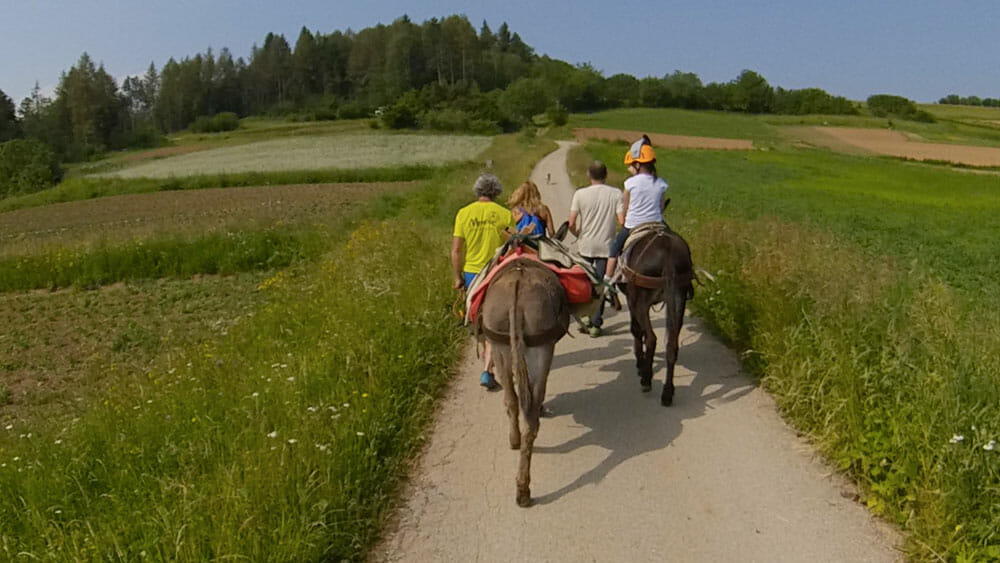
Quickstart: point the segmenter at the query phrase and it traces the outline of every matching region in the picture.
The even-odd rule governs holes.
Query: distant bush
[[[558,103],[546,110],[546,116],[548,119],[550,124],[554,126],[560,126],[565,125],[568,121],[569,113],[567,109]]]
[[[355,119],[369,117],[372,115],[372,111],[370,107],[358,101],[352,101],[343,104],[338,108],[337,113],[338,118],[343,119]]]
[[[870,96],[867,101],[867,104],[870,112],[877,117],[885,117],[893,115],[903,119],[931,123],[935,121],[932,115],[925,111],[919,110],[913,102],[906,98],[893,95],[882,94]]]
[[[239,128],[239,118],[235,113],[229,112],[222,112],[210,117],[208,116],[199,116],[191,126],[191,131],[201,133],[210,133],[235,130]]]
[[[31,139],[17,139],[0,143],[0,198],[21,194],[33,193],[49,187],[58,182],[62,176],[62,170],[52,150],[44,143]]]

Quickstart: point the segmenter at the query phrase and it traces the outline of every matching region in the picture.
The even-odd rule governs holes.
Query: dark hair
[[[588,168],[588,175],[590,179],[604,181],[607,177],[607,168],[605,164],[599,160],[595,160]]]
[[[658,177],[655,165],[655,160],[648,163],[637,163],[640,170],[644,170],[651,174],[654,179],[657,179]]]

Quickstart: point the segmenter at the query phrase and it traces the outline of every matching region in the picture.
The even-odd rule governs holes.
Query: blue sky
[[[415,22],[456,13],[465,14],[477,30],[484,18],[494,30],[504,21],[539,53],[574,63],[589,62],[608,76],[622,71],[637,76],[661,76],[677,70],[696,73],[705,83],[730,81],[746,68],[762,74],[772,86],[788,88],[816,87],[859,101],[879,92],[901,95],[919,102],[933,102],[950,93],[1000,98],[1000,2],[993,0],[746,1],[603,1],[545,2],[536,0],[474,1],[433,0],[275,1],[243,0],[137,2],[130,0],[0,0],[0,88],[17,103],[38,83],[49,90],[85,50],[117,78],[144,71],[151,61],[159,67],[171,56],[178,58],[226,46],[237,56],[247,57],[254,42],[260,44],[267,32],[283,33],[293,46],[301,26],[324,33],[388,23],[405,13]]]

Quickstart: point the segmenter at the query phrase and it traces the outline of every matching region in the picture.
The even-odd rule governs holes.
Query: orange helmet
[[[648,136],[644,135],[641,139],[632,144],[630,148],[626,153],[624,159],[624,164],[628,166],[635,162],[640,163],[649,163],[655,161],[655,154]]]

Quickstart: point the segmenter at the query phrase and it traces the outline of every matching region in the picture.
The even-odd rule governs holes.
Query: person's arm
[[[579,237],[579,229],[576,223],[578,218],[578,211],[571,211],[568,220],[568,226],[569,230],[574,236]]]
[[[628,210],[630,198],[630,194],[628,191],[624,191],[622,198],[622,211],[618,215],[619,224],[623,226],[624,225]]]
[[[453,242],[451,250],[451,263],[454,277],[453,280],[453,289],[461,289],[464,285],[463,267],[464,259],[464,239],[460,237],[453,237]]]

